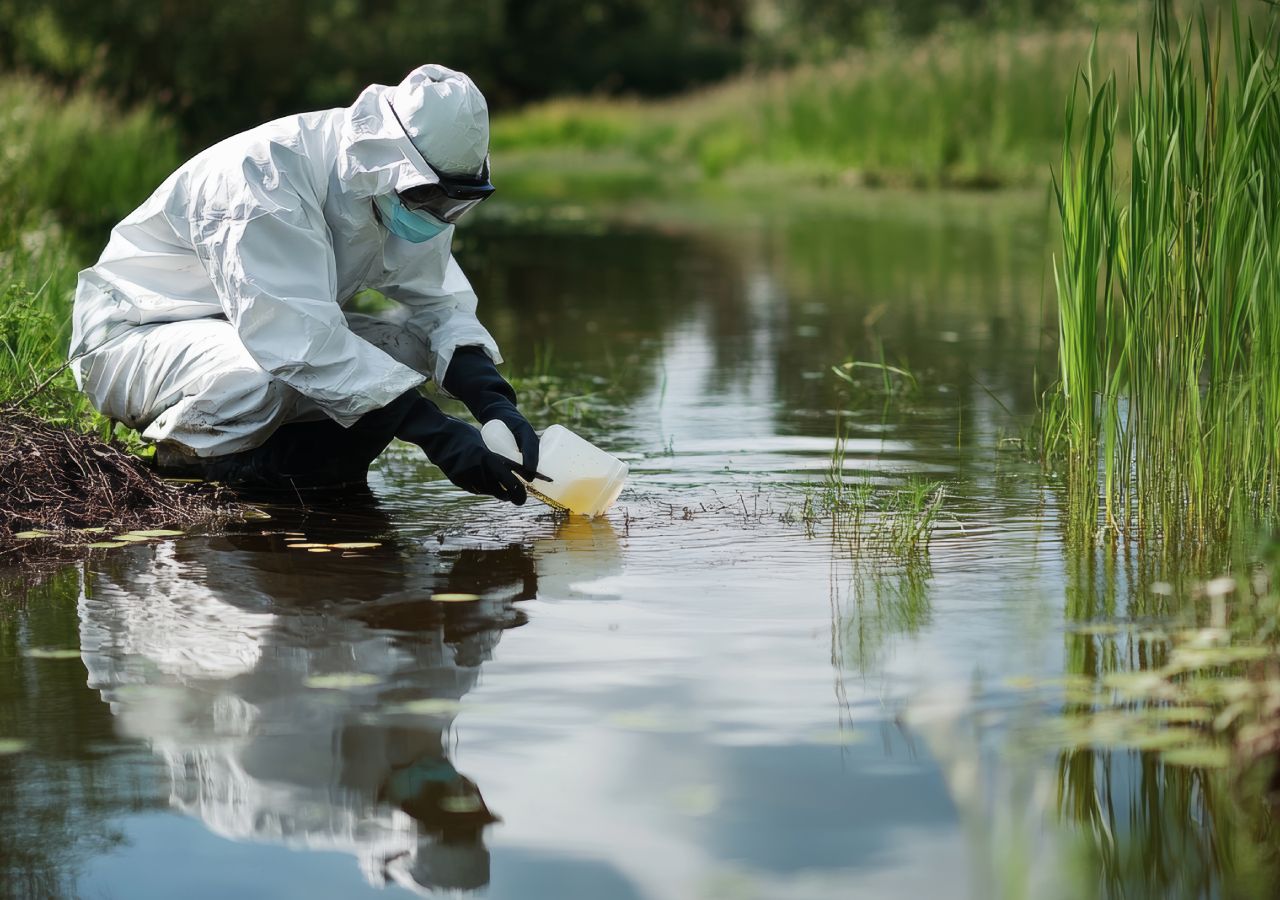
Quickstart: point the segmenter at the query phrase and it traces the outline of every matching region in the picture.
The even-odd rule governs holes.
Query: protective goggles
[[[424,211],[444,222],[452,224],[472,208],[493,194],[496,189],[489,181],[489,167],[487,159],[479,176],[473,178],[446,176],[427,163],[440,181],[422,185],[399,192],[399,198],[407,209]]]

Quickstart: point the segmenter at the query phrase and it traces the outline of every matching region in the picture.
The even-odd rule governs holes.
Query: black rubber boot
[[[291,423],[281,426],[260,447],[224,456],[205,458],[186,457],[176,466],[170,458],[157,458],[157,470],[162,474],[216,481],[239,490],[288,494],[301,490],[328,489],[366,485],[369,466],[388,446],[420,395],[411,390],[398,397],[385,407],[369,412],[347,429],[329,419],[312,422]]]

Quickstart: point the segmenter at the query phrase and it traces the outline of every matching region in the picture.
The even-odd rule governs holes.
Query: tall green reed
[[[1085,530],[1100,524],[1116,535],[1196,542],[1228,533],[1234,522],[1266,514],[1275,507],[1280,446],[1280,74],[1275,20],[1260,30],[1242,21],[1235,4],[1212,25],[1204,11],[1183,27],[1163,0],[1155,6],[1148,47],[1138,47],[1139,64],[1129,91],[1131,145],[1126,188],[1116,140],[1120,100],[1115,76],[1097,80],[1091,57],[1067,106],[1062,170],[1055,186],[1062,227],[1062,253],[1054,262],[1059,311],[1059,383],[1046,399],[1045,449],[1064,460],[1075,521]]]

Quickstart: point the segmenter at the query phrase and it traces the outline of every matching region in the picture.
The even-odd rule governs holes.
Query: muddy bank
[[[0,407],[0,563],[60,555],[123,531],[140,528],[185,527],[213,521],[230,514],[229,498],[214,487],[178,485],[162,480],[142,461],[118,447],[94,437],[46,422],[20,409]]]

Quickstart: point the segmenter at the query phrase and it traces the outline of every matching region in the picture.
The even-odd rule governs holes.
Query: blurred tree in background
[[[748,64],[779,65],[833,56],[886,35],[920,36],[954,20],[994,27],[1032,20],[1062,21],[1087,6],[1107,5],[1108,0],[435,0],[226,0],[213,4],[195,4],[181,0],[0,0],[0,67],[28,72],[57,84],[95,88],[125,103],[149,101],[175,117],[188,141],[202,143],[287,113],[349,104],[364,84],[394,82],[422,62],[438,62],[470,73],[497,109],[562,94],[668,94],[724,78]]]
[[[470,73],[496,107],[503,107],[562,93],[669,93],[724,77],[742,65],[746,0],[431,0],[223,0],[215,4],[194,4],[180,0],[0,0],[0,66],[32,72],[57,83],[96,86],[124,102],[152,100],[176,116],[185,134],[204,142],[289,112],[348,105],[368,83],[393,83],[422,62],[438,62]]]

